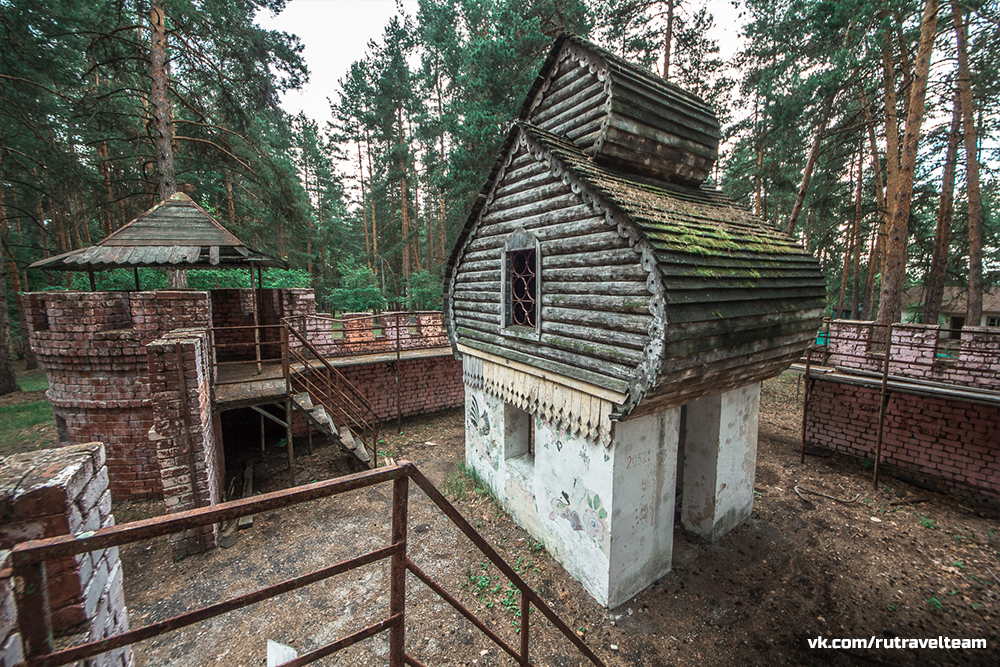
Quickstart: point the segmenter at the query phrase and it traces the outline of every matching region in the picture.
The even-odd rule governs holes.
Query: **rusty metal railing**
[[[86,536],[69,535],[17,544],[10,554],[14,575],[21,582],[16,591],[19,612],[25,616],[21,626],[28,667],[55,667],[117,649],[170,632],[388,558],[390,562],[390,607],[388,617],[284,664],[293,667],[306,665],[380,633],[389,631],[389,667],[423,667],[423,663],[405,651],[406,577],[407,570],[458,611],[523,667],[530,665],[530,612],[533,605],[594,665],[605,667],[603,662],[514,571],[457,510],[411,463],[402,462],[378,469],[251,498],[101,529]],[[45,570],[47,561],[141,541],[241,517],[284,508],[387,482],[393,482],[391,543],[374,551],[217,603],[97,641],[90,642],[56,651],[54,645]],[[418,567],[407,555],[408,484],[411,479],[507,578],[521,593],[520,647],[515,649]]]
[[[328,362],[302,333],[286,323],[287,334],[283,338],[284,361],[283,366],[288,396],[300,392],[308,392],[314,403],[321,404],[335,421],[348,426],[354,435],[358,436],[365,447],[371,450],[371,460],[377,463],[377,445],[381,423],[371,403],[341,372]],[[298,340],[300,346],[290,345],[291,339]]]
[[[804,463],[807,443],[807,429],[812,383],[817,378],[833,379],[851,377],[853,382],[878,389],[878,410],[875,442],[873,448],[873,486],[878,487],[882,465],[885,424],[891,396],[896,392],[938,396],[960,400],[1000,404],[1000,377],[997,373],[1000,330],[969,326],[959,329],[908,323],[878,324],[870,321],[834,320],[827,318],[818,334],[815,345],[810,346],[804,359],[804,388],[800,460]],[[815,362],[824,368],[816,369]]]
[[[400,311],[376,314],[360,313],[346,314],[339,318],[316,316],[297,316],[286,319],[294,324],[325,357],[333,358],[445,347],[450,346],[440,311],[420,311],[414,312]]]

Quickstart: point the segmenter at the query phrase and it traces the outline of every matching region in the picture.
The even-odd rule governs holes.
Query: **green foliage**
[[[926,528],[933,530],[937,529],[937,524],[936,520],[927,516],[922,515],[918,515],[918,519],[921,525]]]
[[[326,301],[335,312],[364,312],[377,311],[383,309],[387,301],[378,285],[374,272],[366,266],[358,264],[341,263],[338,268],[341,277],[340,281],[341,287],[330,289],[326,295]]]
[[[421,271],[411,275],[408,293],[408,307],[413,310],[425,311],[442,309],[444,296],[443,281],[442,276],[426,271]]]

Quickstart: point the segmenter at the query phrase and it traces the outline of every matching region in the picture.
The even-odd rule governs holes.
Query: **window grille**
[[[537,320],[537,291],[536,268],[536,253],[534,249],[515,251],[508,253],[508,274],[510,282],[510,312],[512,325],[521,326],[535,327]]]

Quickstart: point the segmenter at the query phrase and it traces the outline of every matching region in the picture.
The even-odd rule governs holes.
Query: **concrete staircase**
[[[308,420],[322,432],[336,442],[339,442],[343,449],[351,453],[369,468],[373,467],[372,457],[363,443],[346,425],[337,425],[326,406],[322,404],[314,405],[309,392],[302,392],[291,396],[292,405],[309,419]]]

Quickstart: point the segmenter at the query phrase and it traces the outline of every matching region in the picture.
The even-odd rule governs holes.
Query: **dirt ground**
[[[753,517],[713,545],[676,530],[673,571],[618,609],[604,610],[488,497],[455,471],[464,457],[461,409],[404,422],[402,435],[388,436],[382,451],[412,460],[455,504],[507,561],[609,665],[974,665],[1000,665],[1000,521],[981,516],[958,500],[887,478],[873,491],[870,471],[856,461],[839,456],[798,458],[801,396],[796,376],[787,375],[764,383]],[[168,545],[162,541],[123,547],[127,603],[133,628],[364,553],[389,541],[391,488],[385,485],[256,517],[252,529],[239,532],[234,546],[172,563]],[[263,665],[267,638],[295,647],[301,654],[388,616],[387,567],[370,566],[135,646],[137,665]],[[518,603],[507,582],[416,488],[410,497],[409,552],[414,561],[515,646]],[[407,581],[406,650],[427,665],[510,665],[513,661],[412,576]],[[809,649],[807,638],[986,638],[988,649]],[[565,667],[587,663],[539,614],[531,622],[533,664]],[[334,447],[326,446],[298,459],[298,482],[335,476],[354,469]],[[317,664],[387,666],[388,640],[381,634]],[[257,466],[254,483],[267,492],[289,483],[278,450],[265,466]],[[119,522],[159,513],[159,504],[121,503],[115,509]],[[796,496],[794,486],[856,502],[845,504],[817,495]]]

